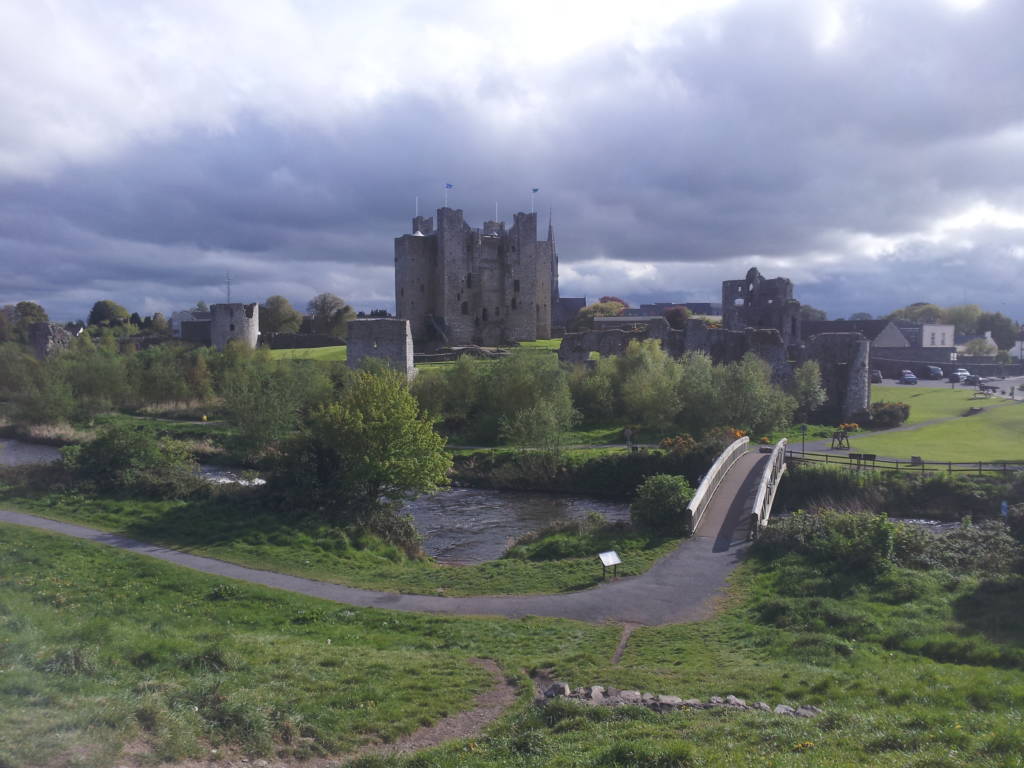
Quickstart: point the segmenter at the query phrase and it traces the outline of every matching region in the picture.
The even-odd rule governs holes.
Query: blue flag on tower
[[[535,193],[539,192],[539,188],[532,188],[532,193],[536,194]]]
[[[454,187],[454,185],[450,183],[446,183],[445,186],[446,189],[453,189]]]

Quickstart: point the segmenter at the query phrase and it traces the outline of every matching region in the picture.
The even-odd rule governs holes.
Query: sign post
[[[608,566],[613,568],[613,579],[617,576],[617,565],[621,563],[621,559],[615,551],[608,551],[599,554],[599,557],[602,564],[602,579],[605,580]]]

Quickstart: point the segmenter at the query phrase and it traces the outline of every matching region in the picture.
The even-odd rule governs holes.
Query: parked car
[[[941,367],[932,365],[926,365],[922,372],[922,378],[933,380],[941,380],[943,377],[943,373]]]
[[[949,381],[959,383],[963,381],[966,377],[970,375],[969,370],[962,368],[957,368],[951,373],[949,377]]]
[[[881,384],[883,381],[883,379],[881,371],[877,369],[873,369],[870,374],[870,379],[871,383]]]
[[[899,382],[901,384],[915,385],[919,382],[916,376],[911,370],[903,370],[900,377]]]
[[[974,374],[968,374],[962,378],[962,383],[970,385],[979,385],[981,382],[981,376]]]

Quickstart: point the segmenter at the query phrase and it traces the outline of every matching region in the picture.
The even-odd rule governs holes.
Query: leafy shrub
[[[694,494],[694,490],[684,476],[662,474],[649,477],[638,487],[636,497],[631,507],[631,519],[636,526],[661,531],[669,534],[680,535],[684,534],[687,521],[685,513],[686,508]]]
[[[113,424],[104,428],[94,440],[82,446],[70,446],[62,451],[65,463],[78,479],[108,491],[126,491],[161,498],[178,498],[192,494],[203,486],[197,463],[185,443],[167,438],[157,438],[152,428]]]
[[[805,555],[814,560],[828,565],[837,571],[880,573],[888,567],[892,559],[896,526],[881,516],[864,513],[850,513],[825,510],[816,513],[798,512],[788,517],[775,520],[762,534],[753,550],[766,559],[773,560],[792,552]]]
[[[886,402],[871,403],[867,413],[867,421],[872,429],[886,429],[900,426],[908,419],[910,412],[910,406],[904,403]]]

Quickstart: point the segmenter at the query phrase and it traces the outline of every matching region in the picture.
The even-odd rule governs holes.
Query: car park
[[[957,368],[951,373],[949,377],[949,381],[959,383],[963,381],[970,373],[967,369],[961,368]]]
[[[919,382],[916,376],[911,370],[903,370],[900,377],[899,382],[901,384],[915,385]]]
[[[932,380],[941,380],[943,377],[943,373],[941,367],[932,365],[926,365],[921,372],[921,378]]]

